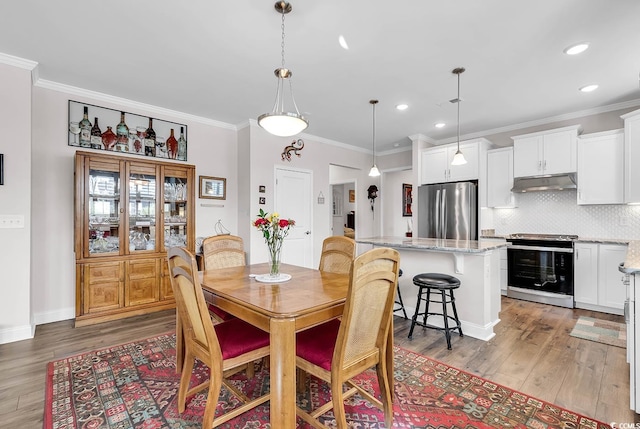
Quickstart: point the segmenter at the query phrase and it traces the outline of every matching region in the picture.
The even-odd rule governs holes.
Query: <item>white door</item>
[[[312,268],[313,260],[313,242],[311,234],[312,228],[312,176],[310,171],[276,168],[275,175],[276,180],[275,187],[275,205],[274,210],[282,217],[293,219],[296,223],[286,238],[282,248],[281,261],[289,264]]]

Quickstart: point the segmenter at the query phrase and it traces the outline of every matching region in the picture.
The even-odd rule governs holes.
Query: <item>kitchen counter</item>
[[[392,247],[400,252],[400,266],[404,274],[399,280],[399,287],[407,314],[411,317],[415,311],[418,288],[411,282],[414,276],[421,273],[440,273],[452,275],[460,280],[461,285],[455,292],[456,307],[464,335],[487,341],[495,336],[493,328],[500,321],[499,316],[501,301],[500,278],[500,250],[506,246],[506,242],[502,240],[450,240],[409,237],[380,236],[382,237],[357,238],[358,254],[375,247]],[[431,316],[428,323],[443,327],[442,317]],[[414,334],[413,341],[421,339],[419,328]],[[458,335],[452,337],[454,349]]]
[[[466,240],[456,240],[442,239],[383,236],[384,237],[359,238],[356,240],[358,243],[389,247],[399,249],[409,249],[469,253],[481,253],[497,249],[506,246],[506,242],[499,241],[494,239]]]
[[[631,241],[627,239],[604,238],[603,238],[580,237],[573,242],[595,243],[600,244],[616,244],[625,245]]]

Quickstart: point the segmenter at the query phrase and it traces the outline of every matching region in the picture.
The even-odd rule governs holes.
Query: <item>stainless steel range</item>
[[[507,240],[508,268],[508,281],[507,296],[520,299],[572,308],[574,307],[573,243],[578,237],[573,235],[532,234],[512,234]]]

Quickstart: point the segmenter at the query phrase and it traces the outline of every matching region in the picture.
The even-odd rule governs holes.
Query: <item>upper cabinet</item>
[[[515,206],[514,196],[511,190],[513,186],[513,147],[498,149],[487,151],[487,207],[510,208]]]
[[[482,175],[482,171],[486,166],[482,160],[486,159],[485,153],[492,145],[487,139],[477,139],[460,143],[460,149],[468,163],[461,165],[451,165],[454,156],[458,149],[458,143],[424,149],[421,153],[421,184],[428,184],[472,180],[478,180]]]
[[[623,188],[624,170],[624,137],[623,130],[615,130],[579,136],[578,141],[578,170],[577,183],[578,187],[577,200],[579,205],[598,204],[620,204],[624,202]]]
[[[582,127],[578,125],[511,137],[514,141],[514,177],[524,177],[577,172],[577,137]]]
[[[624,155],[625,159],[624,168],[624,203],[640,203],[640,168],[637,167],[640,165],[640,109],[621,116],[624,120]]]

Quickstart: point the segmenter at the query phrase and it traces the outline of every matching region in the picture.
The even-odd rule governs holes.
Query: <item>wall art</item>
[[[226,200],[226,178],[215,177],[205,176],[199,176],[199,198],[211,199],[215,199]]]
[[[88,149],[111,151],[156,158],[171,159],[182,161],[187,161],[187,125],[139,115],[117,110],[69,100],[68,115],[68,145]]]
[[[412,216],[412,184],[402,184],[402,216],[407,217]]]

